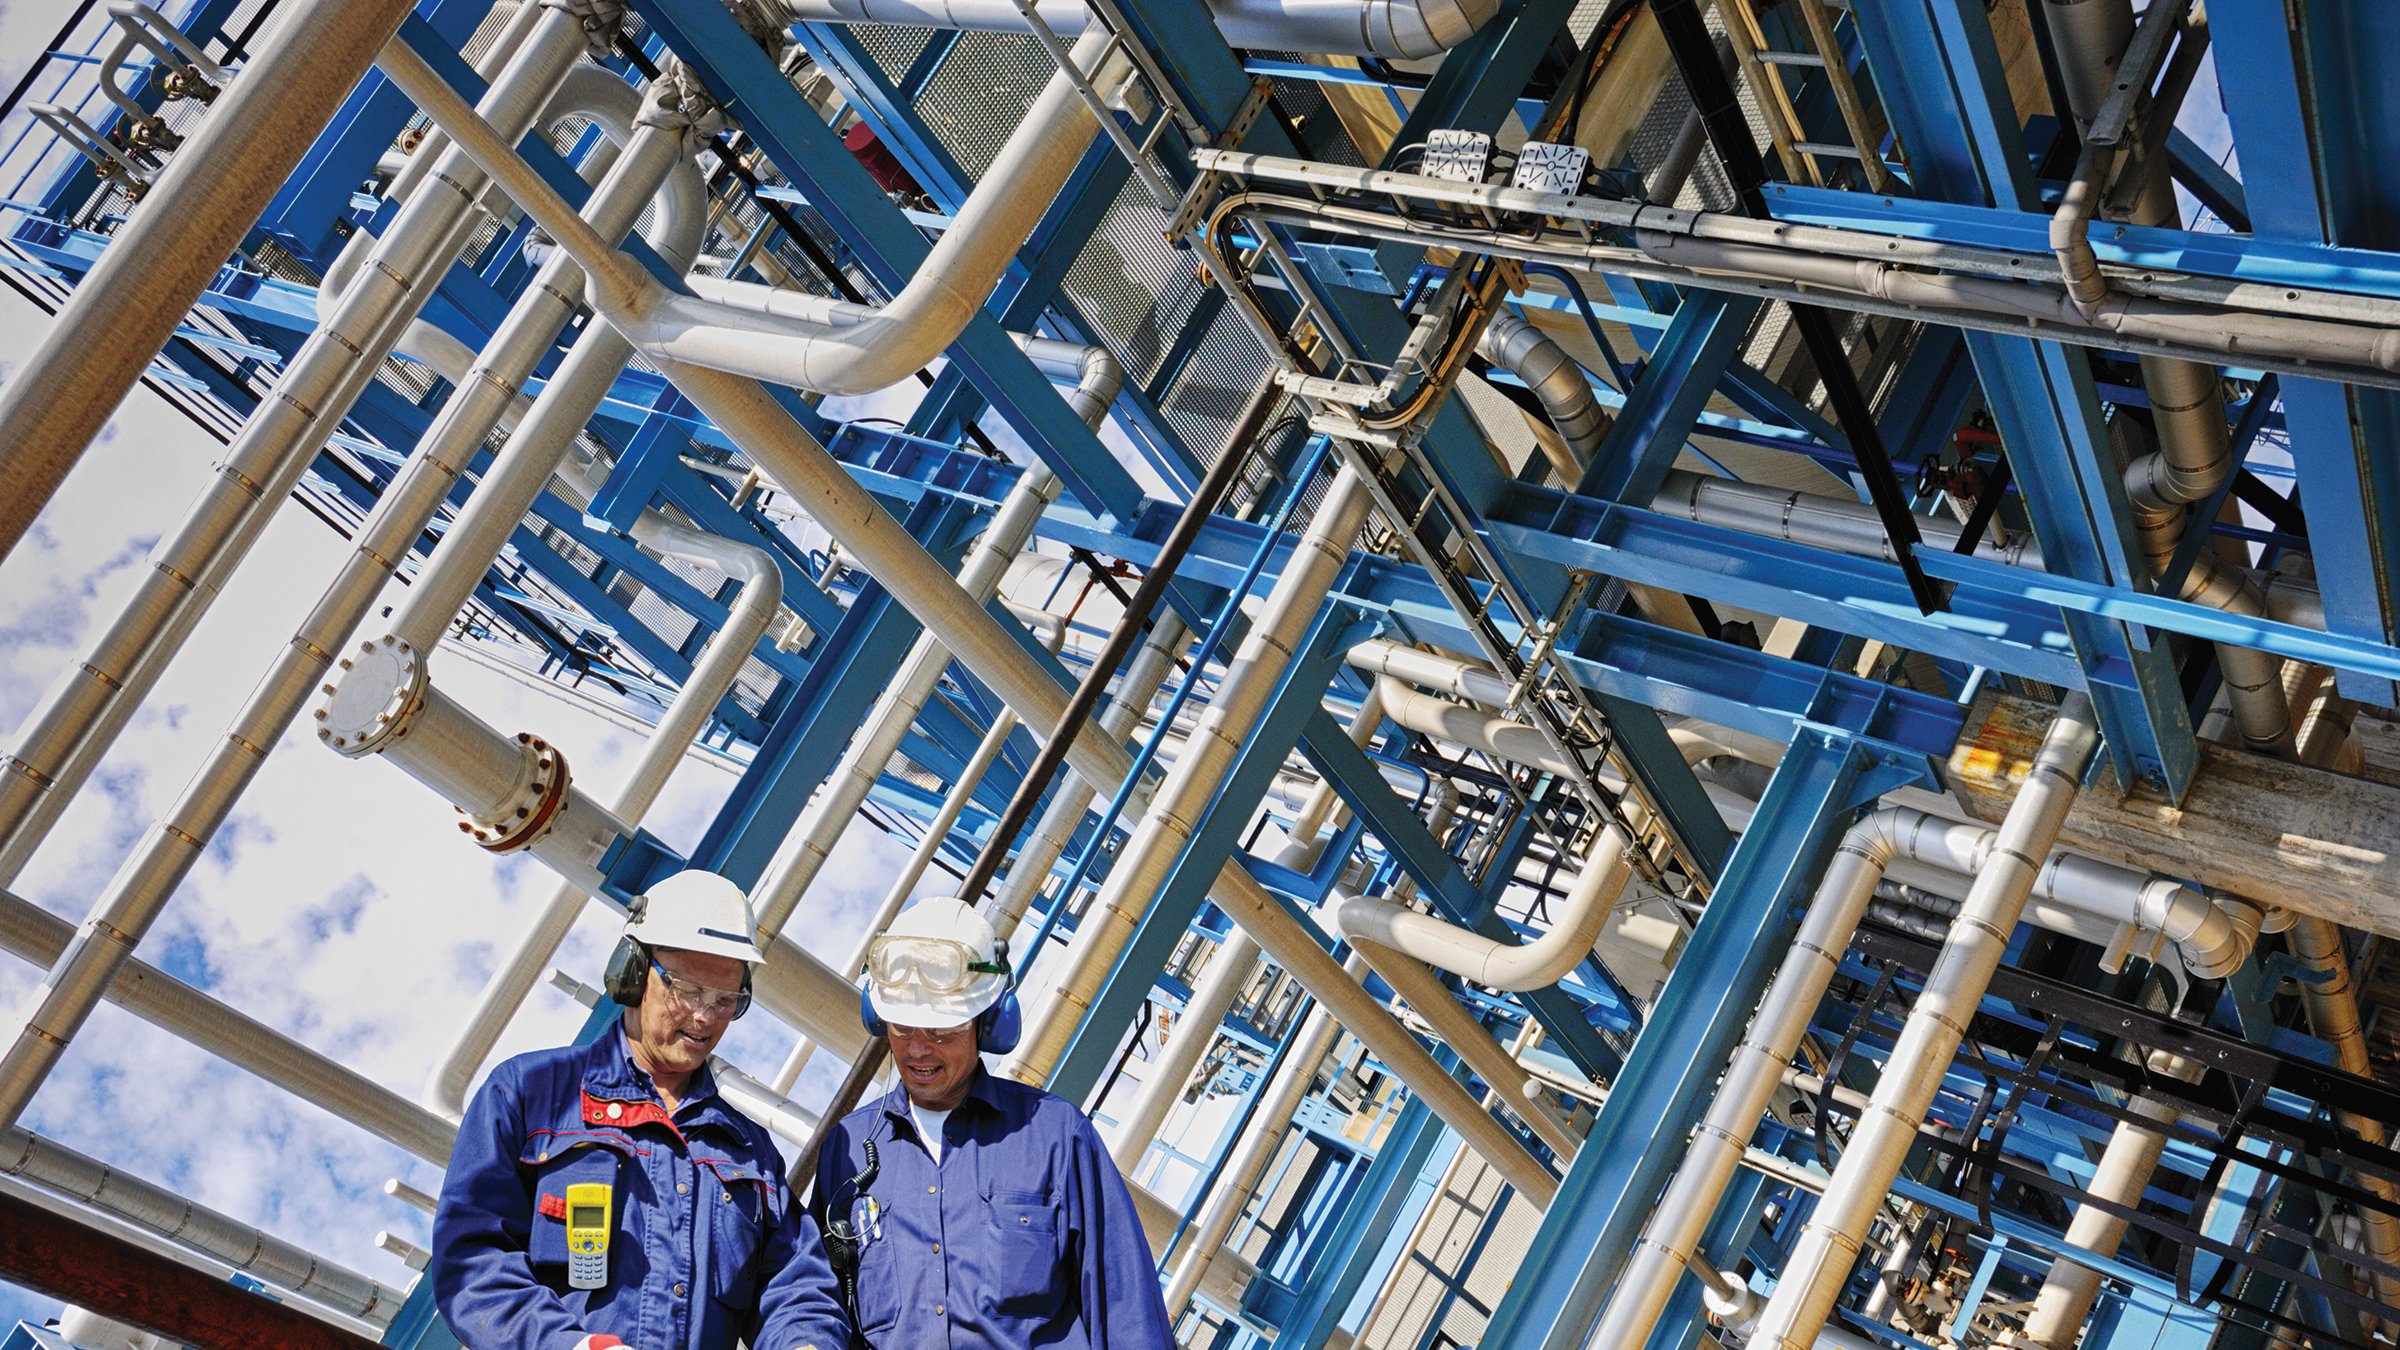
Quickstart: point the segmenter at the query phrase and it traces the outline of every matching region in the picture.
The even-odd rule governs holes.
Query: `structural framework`
[[[772,946],[759,1004],[799,1035],[784,1065],[726,1066],[735,1098],[798,1148],[826,1103],[789,1097],[809,1055],[858,1053],[856,953],[808,949],[809,891],[835,840],[861,817],[921,842],[887,914],[934,870],[965,875],[1029,975],[1028,1026],[1003,1071],[1087,1103],[1135,1187],[1187,1344],[1234,1347],[2387,1347],[2400,1337],[2400,6],[2253,0],[86,0],[9,97],[0,278],[57,315],[52,337],[0,390],[0,554],[138,381],[225,448],[207,489],[0,759],[0,888],[10,886],[274,512],[295,501],[356,544],[288,640],[261,635],[264,679],[164,818],[142,833],[85,921],[0,889],[0,938],[43,985],[0,1033],[0,1272],[96,1313],[10,1344],[452,1344],[419,1283],[195,1210],[16,1123],[99,999],[113,1001],[437,1166],[500,1030],[591,905],[689,865],[750,887]],[[559,878],[422,1099],[371,1080],[146,963],[138,950],[272,745],[310,726],[353,773],[400,771],[460,809],[460,849],[530,853]],[[539,727],[498,727],[443,690],[471,657],[649,728],[615,797],[580,781]],[[738,768],[738,785],[688,856],[642,830],[670,769],[701,752]]]

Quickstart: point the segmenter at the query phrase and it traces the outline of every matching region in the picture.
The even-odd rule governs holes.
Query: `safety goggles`
[[[734,1020],[746,1013],[752,1001],[752,993],[746,981],[742,988],[730,990],[709,986],[675,975],[653,959],[651,967],[666,988],[670,996],[687,1009],[700,1014]]]
[[[867,953],[867,973],[875,983],[889,990],[912,986],[934,994],[964,993],[982,974],[1006,975],[1009,967],[997,961],[980,959],[972,947],[949,939],[903,936],[882,936],[871,941]]]

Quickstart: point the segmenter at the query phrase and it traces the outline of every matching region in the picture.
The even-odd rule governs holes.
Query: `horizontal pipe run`
[[[1209,8],[1230,46],[1405,59],[1435,58],[1467,39],[1498,12],[1497,0],[1213,0]],[[949,29],[974,29],[1027,33],[1033,28],[1014,0],[781,0],[793,22],[886,23]],[[1063,0],[1042,0],[1034,6],[1043,24],[1060,37],[1080,36],[1089,20],[1085,6]]]
[[[0,1175],[21,1178],[70,1197],[102,1213],[164,1238],[337,1312],[386,1327],[404,1302],[402,1292],[336,1264],[169,1190],[13,1125],[0,1133]]]

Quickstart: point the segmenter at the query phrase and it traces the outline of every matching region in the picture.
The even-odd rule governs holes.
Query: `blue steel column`
[[[2131,591],[2147,588],[2140,551],[2131,538],[2120,468],[2108,440],[2086,356],[2056,344],[1970,332],[1965,336],[2050,572]],[[1895,0],[1853,10],[1893,130],[1906,148],[1919,195],[1937,200],[2021,208],[2035,199],[2021,134],[1984,6],[1962,0]],[[2147,630],[2072,612],[2065,619],[2121,783],[2149,781],[2179,801],[2198,762],[2189,719],[2169,652]]]
[[[2242,52],[2241,78],[2222,81],[2225,107],[2241,148],[2247,202],[2257,238],[2372,248],[2394,247],[2393,213],[2400,204],[2388,171],[2395,119],[2400,113],[2384,71],[2400,46],[2400,14],[2387,5],[2317,5],[2293,11],[2276,0],[2221,0],[2208,9],[2219,49]],[[2290,443],[2329,631],[2400,645],[2400,598],[2393,594],[2392,568],[2400,564],[2400,467],[2391,450],[2400,431],[2400,403],[2392,393],[2287,377],[2281,385]],[[2376,705],[2400,704],[2400,684],[2344,670],[2337,677],[2344,696]]]
[[[1710,1092],[1795,928],[1794,907],[1813,886],[1835,844],[1863,806],[1891,784],[1874,770],[1891,766],[1885,750],[1828,730],[1803,729],[1788,749],[1634,1047],[1578,1153],[1521,1267],[1485,1334],[1486,1350],[1570,1349],[1581,1345],[1606,1293],[1681,1154],[1680,1144],[1704,1113]]]

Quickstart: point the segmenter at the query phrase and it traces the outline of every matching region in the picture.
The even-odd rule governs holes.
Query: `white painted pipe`
[[[0,1134],[0,1175],[24,1179],[70,1197],[94,1209],[340,1313],[385,1327],[401,1307],[405,1294],[155,1184],[13,1125]]]
[[[682,527],[651,511],[637,522],[632,537],[653,550],[708,564],[738,582],[741,589],[724,623],[695,661],[692,671],[650,733],[611,805],[613,814],[638,827],[677,766],[706,727],[781,609],[782,575],[773,558],[763,549]],[[458,1039],[427,1080],[424,1101],[453,1120],[463,1115],[469,1084],[584,910],[589,893],[571,883],[559,885],[526,934],[488,980]]]
[[[739,377],[668,359],[661,371],[910,611],[945,638],[961,661],[1032,727],[1056,727],[1066,708],[1069,694],[1006,633],[762,386]],[[1409,1035],[1240,864],[1229,859],[1216,876],[1210,898],[1257,938],[1266,954],[1295,976],[1449,1125],[1487,1155],[1520,1191],[1547,1205],[1557,1182]],[[516,156],[511,145],[403,42],[387,46],[381,61],[384,71],[490,173],[593,276],[596,301],[613,323],[645,279]],[[1121,784],[1131,772],[1132,756],[1098,727],[1086,724],[1069,743],[1069,766],[1088,783]],[[1318,512],[1343,495],[1338,486]]]
[[[447,1162],[455,1137],[455,1125],[337,1061],[137,958],[130,958],[105,990],[108,1000],[195,1046],[420,1158],[441,1165]],[[67,921],[5,890],[0,890],[0,948],[29,962],[48,968],[68,946],[76,931]]]
[[[1164,1292],[1169,1321],[1178,1320],[1201,1283],[1202,1275],[1256,1191],[1264,1172],[1293,1126],[1294,1117],[1343,1028],[1338,1018],[1321,1004],[1310,1010],[1274,1077],[1268,1083],[1220,1171],[1218,1182],[1203,1198],[1194,1221],[1178,1247],[1180,1254]],[[1353,978],[1364,969],[1364,961],[1354,954],[1345,968]]]
[[[1847,831],[1810,901],[1800,929],[1736,1049],[1700,1126],[1632,1251],[1591,1341],[1597,1345],[1640,1345],[1652,1334],[1724,1193],[1831,980],[1884,871],[1912,836],[1939,828],[1932,818],[1885,809],[1871,814]]]
[[[1873,506],[1861,501],[1789,490],[1672,469],[1651,508],[1670,515],[1854,555],[1896,561],[1891,543]],[[2045,566],[2038,545],[2029,533],[2021,533],[2004,545],[1987,535],[1976,543],[1976,557],[2037,570]],[[1918,532],[1930,547],[1952,548],[1964,529],[1959,523],[1936,517],[1919,517]]]
[[[1572,1158],[1581,1140],[1519,1062],[1493,1036],[1425,964],[1367,939],[1352,937],[1352,943],[1368,963],[1447,1045],[1491,1087],[1492,1095],[1530,1127],[1563,1162]]]
[[[406,0],[316,0],[279,12],[243,73],[225,89],[59,312],[48,337],[0,392],[0,558],[8,555],[204,290],[412,7]]]
[[[169,813],[125,861],[35,996],[19,1035],[0,1059],[0,1124],[13,1124],[81,1026],[114,972],[140,941],[305,698],[306,690],[378,588],[405,543],[360,566],[357,552],[302,631],[316,640],[284,649],[222,746],[202,768]],[[523,51],[493,84],[485,103],[506,113],[538,107],[581,50],[580,30],[569,18],[536,28]],[[408,303],[425,278],[378,270],[351,290],[344,319],[355,305],[378,360],[413,307]],[[457,214],[448,203],[417,230],[392,230],[395,239],[440,243],[424,260],[431,272],[451,259],[465,200],[480,188],[480,175],[462,161]],[[293,484],[286,480],[248,503],[232,526],[212,522],[202,533],[214,538],[227,571]],[[361,539],[423,495],[437,502],[449,483],[440,466],[412,456],[412,466],[424,470],[382,498]],[[278,420],[278,408],[310,427],[325,425],[284,397],[265,400],[243,434]],[[363,383],[372,373],[371,363],[329,360],[322,364],[327,384]],[[206,606],[187,588],[180,604],[189,622]],[[295,480],[308,456],[296,453],[284,466]],[[136,624],[154,638],[168,624]],[[420,200],[442,200],[429,189]]]
[[[1149,1064],[1139,1089],[1121,1114],[1111,1152],[1122,1171],[1131,1176],[1161,1131],[1192,1075],[1221,1030],[1224,1017],[1256,971],[1259,947],[1247,932],[1237,927],[1219,944],[1164,1045]],[[1276,862],[1303,872],[1312,868],[1323,850],[1318,834],[1334,810],[1338,797],[1330,783],[1319,781],[1296,816]],[[1371,689],[1347,730],[1351,742],[1362,749],[1371,742],[1384,716],[1381,698]]]
[[[1185,849],[1251,729],[1262,714],[1321,605],[1372,505],[1363,479],[1345,467],[1322,501],[1176,763],[1134,826],[1132,839],[1115,861],[1095,903],[1086,910],[1069,948],[1054,998],[1031,1015],[1009,1071],[1023,1082],[1045,1082],[1081,1023],[1089,1005]]]
[[[1099,128],[1093,112],[1063,71],[1048,82],[951,224],[903,290],[869,320],[830,323],[786,317],[773,308],[794,304],[790,293],[766,290],[759,308],[673,293],[645,274],[627,274],[635,287],[622,306],[603,306],[611,321],[655,361],[688,363],[808,390],[851,395],[874,392],[907,378],[937,358],[973,318],[1075,167]],[[1103,90],[1122,80],[1128,63],[1097,35],[1079,39],[1073,56]]]
[[[1800,1235],[1782,1281],[1761,1319],[1757,1344],[1795,1350],[1812,1347],[1858,1255],[1863,1237],[1895,1178],[1978,1002],[1997,969],[2040,867],[2037,861],[2051,850],[2097,743],[2088,699],[2071,693],[2057,715],[2001,828],[1998,840],[1900,1033],[1825,1195]]]
[[[1436,57],[1467,39],[1499,10],[1496,0],[1212,0],[1210,8],[1228,44],[1238,47],[1416,59]],[[782,0],[793,22],[889,23],[936,28],[1031,32],[1031,26],[1012,0]],[[1036,9],[1044,24],[1063,38],[1083,33],[1088,21],[1085,6],[1065,0],[1039,0]]]
[[[1353,896],[1338,901],[1332,917],[1336,930],[1349,941],[1368,943],[1438,967],[1498,991],[1517,992],[1554,986],[1588,956],[1633,871],[1628,846],[1613,825],[1602,828],[1548,930],[1529,941],[1512,945],[1389,901]]]
[[[215,475],[174,530],[151,551],[150,566],[129,598],[30,714],[10,755],[0,762],[0,885],[11,881],[118,734],[310,464],[318,448],[375,376],[383,355],[433,293],[473,228],[472,200],[484,178],[463,155],[443,155],[442,190],[422,192],[404,206],[372,254],[373,266],[334,316],[306,340],[218,463]],[[40,354],[0,394],[0,419],[47,381],[72,392],[73,406],[95,405],[95,349],[66,326],[89,298],[115,293],[103,281],[139,264],[150,223],[179,208],[156,191],[80,287],[43,351],[73,343],[72,370],[49,377]],[[574,21],[559,15],[541,28],[542,41],[498,73],[482,105],[507,133],[521,136],[573,58],[557,35]],[[146,297],[111,302],[104,319],[113,331],[158,303]],[[303,13],[285,28],[365,23],[363,15],[310,19]],[[170,172],[199,164],[205,128],[178,156]],[[241,88],[279,78],[261,56]],[[219,101],[208,122],[221,123],[238,89]],[[226,250],[219,249],[205,265],[212,277]],[[156,343],[141,353],[135,372],[147,364]]]
[[[2084,1321],[2096,1302],[2104,1279],[2100,1271],[2075,1259],[2071,1251],[2088,1251],[2103,1257],[2114,1256],[2130,1226],[2129,1220],[2090,1204],[2078,1204],[2063,1237],[2070,1252],[2059,1255],[2050,1268],[2023,1325],[2024,1343],[2039,1350],[2074,1350]],[[2113,1130],[2083,1194],[2109,1204],[2136,1209],[2169,1141],[2168,1132],[2180,1116],[2172,1106],[2149,1097],[2136,1097],[2127,1108],[2149,1125],[2122,1120]],[[2161,1052],[2153,1052],[2148,1061],[2152,1071],[2196,1082],[2205,1066]]]

